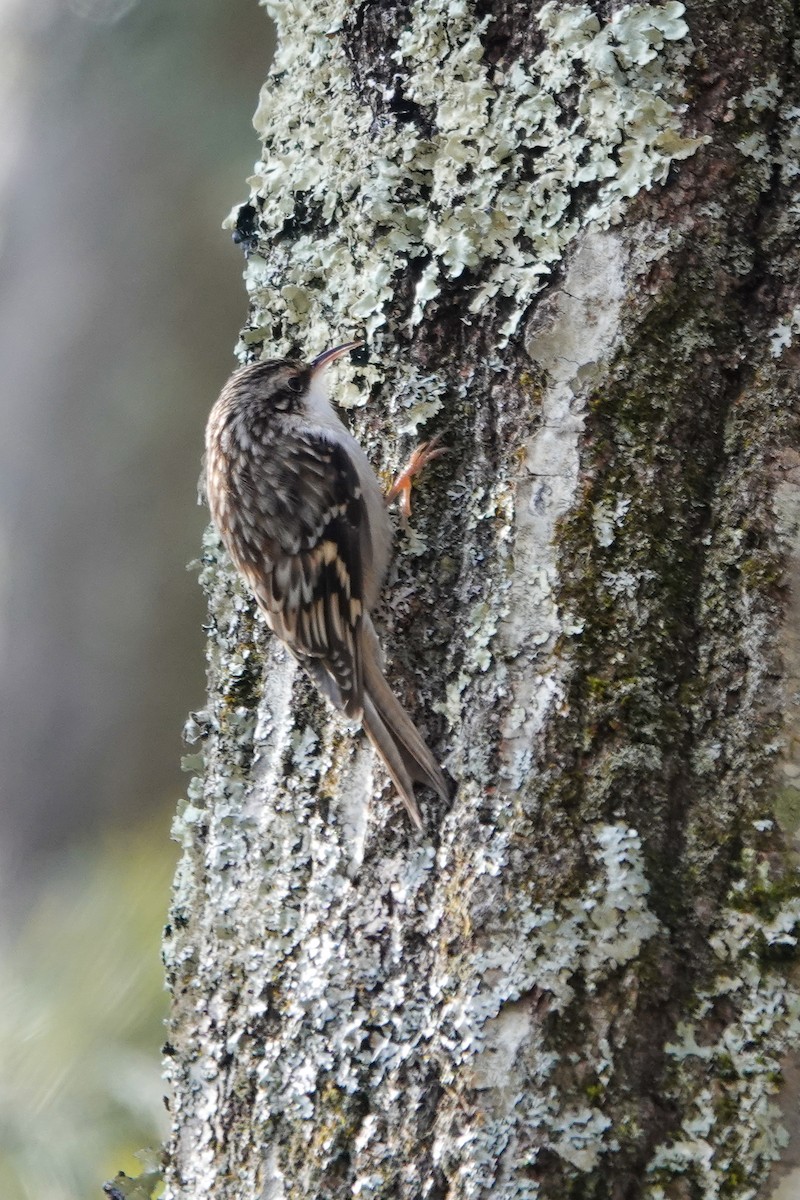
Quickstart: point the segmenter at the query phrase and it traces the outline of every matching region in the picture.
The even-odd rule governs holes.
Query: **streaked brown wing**
[[[345,449],[318,436],[305,434],[294,439],[290,453],[266,463],[260,453],[240,465],[236,488],[249,499],[249,507],[259,509],[249,537],[244,529],[228,549],[248,579],[273,631],[285,642],[338,707],[354,718],[361,715],[363,686],[361,646],[362,599],[362,542],[365,532],[366,513],[356,471]]]

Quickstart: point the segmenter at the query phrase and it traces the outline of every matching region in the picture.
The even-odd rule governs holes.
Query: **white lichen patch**
[[[614,502],[602,501],[596,503],[593,514],[593,522],[595,529],[596,543],[602,547],[608,547],[615,541],[618,531],[623,525],[625,517],[630,507],[630,499],[626,497],[617,497]]]
[[[409,73],[407,94],[433,115],[438,136],[431,156],[433,213],[424,230],[425,249],[433,254],[421,280],[413,319],[420,321],[442,278],[458,278],[466,269],[480,269],[484,278],[469,307],[476,312],[497,293],[514,298],[514,306],[502,329],[506,337],[513,331],[523,311],[582,224],[596,220],[606,224],[617,212],[617,200],[664,179],[671,160],[692,154],[701,142],[681,135],[680,82],[672,72],[680,60],[665,53],[665,43],[682,41],[688,35],[681,4],[623,6],[604,26],[587,6],[544,5],[537,18],[548,44],[529,69],[515,62],[506,78],[490,78],[482,53],[481,37],[489,18],[477,23],[468,4],[418,2],[412,7],[410,28],[401,35],[396,57]],[[567,214],[583,184],[599,185],[597,197],[583,218]],[[563,93],[577,82],[579,92],[570,124],[564,123]],[[531,244],[523,250],[520,234]]]
[[[354,874],[347,807],[324,821],[312,796],[276,771],[287,751],[304,777],[333,760],[301,720],[278,740],[268,726],[256,769],[256,784],[270,782],[260,807],[232,804],[231,786],[241,783],[207,767],[203,803],[188,806],[182,816],[185,874],[179,874],[175,906],[197,886],[191,843],[205,814],[211,854],[203,885],[208,902],[202,919],[171,965],[189,961],[200,972],[224,939],[225,982],[209,1003],[201,1031],[206,1052],[192,1070],[192,1118],[183,1123],[182,1137],[207,1142],[207,1152],[193,1150],[193,1189],[212,1185],[215,1116],[224,1104],[225,1074],[219,1070],[220,1055],[236,1055],[243,1025],[248,1028],[278,1007],[281,1037],[265,1040],[251,1076],[257,1120],[317,1129],[328,1120],[321,1097],[369,1092],[376,1112],[401,1105],[409,1120],[425,1095],[400,1082],[415,1063],[430,1062],[445,1089],[473,1081],[497,1118],[470,1124],[458,1110],[462,1133],[433,1152],[467,1196],[508,1200],[521,1194],[512,1161],[535,1161],[536,1146],[547,1146],[575,1171],[589,1171],[616,1142],[600,1109],[563,1103],[552,1077],[558,1061],[545,1046],[533,996],[544,996],[549,1011],[567,1010],[573,998],[572,978],[578,971],[591,989],[625,968],[658,927],[649,911],[638,834],[625,824],[598,825],[593,831],[595,868],[584,895],[551,907],[505,893],[509,842],[497,833],[470,847],[469,889],[489,888],[496,927],[473,945],[469,939],[455,952],[437,946],[452,904],[469,904],[457,865],[463,855],[458,820],[446,819],[438,855],[425,843],[382,852],[370,865],[370,886]],[[397,1161],[379,1120],[364,1120],[350,1149],[360,1192],[385,1194],[385,1172]],[[267,1194],[281,1195],[282,1167],[273,1152],[269,1161]],[[411,953],[408,931],[425,931],[428,965],[420,975],[419,946]],[[226,1013],[233,985],[241,989],[235,1024]],[[291,672],[274,662],[281,688],[291,686]],[[435,877],[449,881],[446,889],[431,890]],[[515,920],[506,927],[501,917],[513,908]],[[411,1188],[424,1195],[421,1176]],[[237,887],[229,883],[236,862]]]
[[[782,709],[784,724],[784,738],[778,768],[783,786],[777,807],[777,815],[785,831],[796,839],[800,832],[800,454],[792,449],[784,452],[778,484],[775,488],[773,502],[776,524],[776,532],[782,543],[784,552],[786,607],[781,639],[782,675]]]
[[[559,696],[558,673],[549,657],[563,632],[575,632],[555,601],[558,580],[555,535],[557,524],[574,505],[579,475],[579,448],[587,396],[602,374],[619,341],[619,315],[624,297],[625,246],[613,230],[584,232],[571,257],[564,283],[540,309],[526,331],[526,349],[535,369],[528,386],[540,392],[541,425],[524,447],[525,458],[516,493],[514,543],[525,548],[515,555],[509,603],[510,619],[503,625],[502,644],[509,659],[514,698],[504,729],[506,741],[504,752],[510,785],[517,789],[531,770],[531,747]],[[627,501],[622,496],[609,513],[597,513],[603,536],[610,537],[624,519]]]
[[[749,89],[740,97],[728,102],[732,120],[735,116],[744,130],[736,145],[743,155],[759,165],[759,182],[764,190],[768,186],[772,172],[777,169],[783,184],[793,191],[800,168],[800,108],[795,104],[793,94],[785,98],[781,82],[774,74],[764,82]],[[788,343],[784,339],[786,322],[791,327],[793,313],[779,323],[771,335],[773,357],[777,357]],[[787,205],[787,216],[796,219],[800,212],[796,197]]]
[[[567,1010],[574,998],[572,980],[579,976],[591,991],[631,963],[660,927],[648,906],[649,888],[645,877],[638,833],[620,822],[593,829],[596,871],[583,895],[550,907],[514,896],[515,920],[507,929],[501,920],[509,899],[502,896],[508,841],[497,834],[476,858],[477,879],[492,890],[495,919],[466,965],[442,962],[430,981],[431,996],[440,1002],[431,1050],[444,1065],[441,1081],[454,1086],[465,1080],[483,1093],[481,1115],[459,1147],[458,1165],[450,1163],[467,1195],[516,1198],[521,1180],[510,1164],[535,1160],[537,1148],[548,1147],[577,1171],[591,1171],[601,1155],[617,1147],[607,1116],[592,1106],[577,1108],[564,1101],[553,1078],[560,1061],[547,1047],[542,1017]],[[445,868],[455,834],[449,827],[438,859]],[[611,1061],[601,1054],[596,1063],[597,1078],[606,1080]]]
[[[796,336],[800,331],[800,305],[796,305],[785,317],[778,321],[769,334],[770,353],[773,358],[779,358],[787,348],[792,345]]]
[[[394,55],[404,76],[404,94],[425,110],[434,132],[424,139],[413,125],[387,121],[376,129],[367,105],[356,101],[348,66],[333,30],[348,15],[349,6],[341,0],[332,4],[265,4],[278,27],[278,54],[253,124],[265,139],[266,153],[252,181],[266,232],[278,233],[300,203],[330,227],[293,240],[289,250],[251,261],[247,274],[265,325],[278,321],[313,347],[326,342],[346,318],[351,332],[365,329],[368,337],[384,325],[394,276],[417,257],[430,256],[417,285],[413,321],[419,322],[447,279],[480,268],[483,278],[470,305],[476,311],[498,292],[514,300],[505,328],[508,335],[583,223],[614,220],[620,200],[666,179],[670,162],[694,153],[701,142],[682,133],[681,67],[685,65],[687,29],[682,4],[623,6],[603,25],[587,5],[545,5],[537,17],[548,44],[529,69],[515,63],[506,77],[492,77],[480,41],[489,17],[477,22],[470,4],[448,0],[416,0]],[[569,215],[582,187],[593,187],[594,199],[583,216]],[[578,83],[578,100],[566,102],[566,93]]]
[[[769,967],[762,965],[763,948],[787,940],[796,945],[800,910],[796,898],[783,903],[766,923],[757,913],[733,907],[723,912],[719,930],[711,939],[720,967],[712,985],[697,996],[693,1017],[679,1026],[676,1040],[667,1048],[674,1065],[674,1097],[684,1115],[681,1132],[657,1148],[648,1169],[654,1182],[645,1194],[648,1200],[664,1200],[671,1179],[691,1175],[703,1195],[756,1196],[756,1170],[761,1177],[770,1163],[778,1159],[787,1141],[776,1099],[781,1073],[781,1053],[800,1037],[800,993],[777,981]],[[720,1008],[736,1016],[726,1021],[720,1031],[715,1014]]]
[[[336,32],[351,13],[346,0],[267,2],[266,6],[278,28],[278,51],[254,121],[266,149],[250,183],[270,248],[268,258],[252,255],[245,276],[271,352],[302,346],[314,351],[340,337],[365,334],[380,354],[391,344],[374,336],[385,328],[398,277],[426,260],[416,283],[412,325],[422,320],[447,281],[480,270],[469,306],[477,313],[491,298],[504,297],[503,337],[508,337],[582,226],[615,220],[622,200],[665,179],[671,162],[694,153],[702,141],[683,133],[682,71],[690,49],[681,3],[623,5],[603,24],[587,5],[545,5],[537,17],[546,46],[529,67],[517,62],[504,75],[491,72],[481,42],[488,18],[479,21],[467,0],[416,0],[393,53],[406,96],[425,113],[426,133],[414,121],[375,120],[366,95],[358,96]],[[412,411],[442,389],[407,377],[402,360],[391,367],[360,369],[360,390],[395,372]],[[358,403],[358,391],[350,384],[341,394],[345,403]],[[289,240],[276,240],[289,221],[298,226]],[[592,198],[581,208],[582,191]]]
[[[773,73],[762,84],[755,84],[746,90],[739,99],[738,104],[744,108],[759,113],[776,109],[783,95],[783,88],[777,76]]]
[[[791,187],[800,171],[800,108],[792,104],[783,105],[780,113],[782,138],[779,152],[777,158],[777,164],[780,169],[783,182]],[[795,200],[790,210],[791,215],[798,216],[797,201]]]
[[[594,933],[586,952],[587,977],[590,991],[611,967],[622,966],[636,958],[645,942],[655,935],[659,923],[646,905],[650,888],[645,875],[639,835],[636,830],[617,824],[597,827],[595,831],[598,847],[598,857],[603,867],[602,881],[590,885],[582,903],[588,914]]]
[[[774,155],[770,142],[764,130],[761,118],[763,114],[769,114],[777,108],[783,94],[783,89],[777,76],[773,74],[761,84],[754,85],[745,91],[742,96],[730,101],[728,107],[732,114],[744,113],[754,128],[737,139],[737,148],[747,157],[761,163],[772,163]]]

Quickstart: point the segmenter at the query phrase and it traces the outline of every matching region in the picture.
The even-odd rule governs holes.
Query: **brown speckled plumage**
[[[324,367],[352,344],[321,355],[310,365],[288,360],[270,360],[246,366],[232,374],[210,414],[206,432],[206,485],[211,515],[231,558],[252,591],[269,624],[335,706],[361,722],[389,772],[414,823],[423,826],[412,786],[421,782],[446,799],[447,782],[417,730],[392,693],[382,673],[380,648],[369,613],[377,601],[390,556],[391,529],[380,485],[361,448],[339,420],[329,402],[324,383]]]

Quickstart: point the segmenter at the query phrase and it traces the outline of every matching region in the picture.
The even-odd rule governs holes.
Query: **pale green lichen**
[[[780,168],[783,182],[789,184],[800,172],[800,108],[793,105],[787,105],[781,111],[781,118],[783,126],[783,139],[777,159],[777,164]],[[794,215],[798,215],[795,208],[790,210]]]
[[[770,353],[773,358],[779,358],[787,348],[791,346],[796,336],[800,331],[800,305],[796,305],[791,311],[774,326],[769,335]]]
[[[702,142],[682,135],[680,128],[680,83],[664,50],[665,42],[686,39],[682,4],[624,6],[604,26],[588,6],[544,5],[537,18],[548,44],[529,69],[517,61],[505,78],[490,79],[479,38],[490,18],[476,24],[468,4],[418,2],[412,7],[410,28],[401,35],[396,58],[410,72],[407,94],[432,112],[437,135],[430,153],[432,214],[424,229],[424,247],[432,256],[421,277],[412,321],[422,320],[426,305],[438,294],[441,278],[457,278],[466,269],[479,269],[483,279],[469,307],[477,313],[497,293],[514,298],[514,308],[503,324],[503,336],[511,334],[533,295],[543,287],[552,262],[559,259],[582,224],[609,221],[618,211],[617,200],[664,179],[671,160],[692,154]],[[597,196],[583,217],[569,217],[569,210],[584,184],[600,184]],[[579,81],[570,122],[564,122],[563,95]],[[438,63],[438,71],[418,70],[421,61]],[[530,179],[531,154],[539,155]],[[467,163],[475,174],[465,180]]]
[[[730,106],[735,107],[737,103],[743,108],[758,114],[776,109],[783,95],[783,89],[777,75],[773,74],[761,84],[755,84],[746,90],[737,101]]]
[[[518,1171],[521,1165],[535,1162],[539,1148],[546,1146],[576,1172],[591,1172],[603,1155],[619,1146],[609,1116],[591,1105],[577,1105],[563,1095],[555,1080],[560,1064],[526,998],[537,993],[547,998],[547,1013],[566,1013],[575,997],[572,981],[582,976],[590,991],[631,963],[660,926],[648,908],[648,888],[638,832],[620,822],[593,828],[596,872],[582,896],[552,904],[517,904],[516,918],[511,927],[504,926],[502,896],[510,845],[497,831],[489,842],[476,848],[471,868],[474,881],[493,881],[495,924],[465,963],[441,960],[427,985],[436,1004],[431,1051],[440,1063],[441,1081],[447,1088],[469,1080],[483,1094],[479,1112],[458,1112],[458,1137],[449,1142],[444,1134],[434,1147],[435,1160],[441,1163],[459,1196],[535,1197],[539,1190]],[[612,1068],[608,1044],[594,1064],[598,1080],[609,1079]],[[425,925],[433,930],[443,923],[442,896],[427,914]],[[455,830],[447,821],[439,865],[446,867]]]
[[[672,1096],[684,1114],[679,1133],[656,1149],[648,1170],[654,1181],[645,1194],[648,1200],[665,1200],[669,1180],[690,1174],[703,1195],[756,1196],[757,1187],[745,1186],[780,1156],[787,1140],[776,1099],[780,1077],[782,1052],[800,1040],[800,994],[761,962],[763,946],[797,946],[800,900],[791,896],[766,918],[733,906],[723,913],[717,933],[710,939],[720,966],[712,984],[697,995],[692,1017],[679,1025],[675,1041],[666,1049],[675,1069]],[[714,1014],[720,1005],[737,1012],[737,1021],[727,1021],[720,1032]],[[763,883],[768,886],[768,870],[764,868]]]
[[[224,623],[210,643],[213,678],[237,680],[210,718],[225,770],[209,757],[204,787],[195,784],[177,829],[187,850],[175,904],[195,887],[217,918],[172,960],[204,950],[217,1025],[199,1031],[208,1055],[192,1074],[194,1119],[203,1125],[209,1160],[196,1171],[197,1195],[212,1178],[216,1122],[227,1095],[211,1051],[235,1057],[242,1026],[266,1030],[250,1075],[253,1126],[267,1140],[278,1123],[281,1154],[294,1136],[305,1151],[309,1126],[332,1128],[320,1109],[331,1085],[342,1101],[366,1092],[373,1107],[350,1142],[353,1194],[391,1194],[391,1171],[410,1172],[403,1185],[421,1195],[437,1185],[423,1164],[401,1162],[379,1118],[402,1101],[404,1119],[423,1107],[421,1072],[433,1067],[443,1092],[432,1153],[455,1195],[510,1200],[539,1194],[523,1169],[547,1146],[574,1176],[591,1171],[620,1139],[596,1100],[562,1093],[552,1039],[530,1010],[536,993],[558,1017],[568,1013],[579,984],[590,996],[613,984],[638,986],[638,962],[662,932],[651,906],[640,832],[617,815],[587,827],[582,889],[547,900],[530,888],[512,839],[534,735],[560,700],[556,673],[522,655],[550,654],[565,621],[555,602],[554,522],[571,505],[577,480],[581,398],[611,352],[623,291],[620,241],[609,227],[636,193],[664,180],[672,162],[695,152],[700,140],[684,135],[682,73],[690,48],[681,4],[623,5],[604,23],[585,4],[547,5],[538,14],[545,45],[534,62],[494,76],[484,60],[481,24],[472,5],[458,0],[415,1],[395,49],[406,97],[425,111],[427,125],[375,116],[356,88],[337,33],[353,12],[346,1],[275,0],[268,8],[279,26],[279,50],[255,120],[267,148],[252,183],[264,241],[246,269],[255,321],[243,344],[266,342],[269,353],[317,349],[364,330],[381,357],[371,365],[344,368],[336,399],[352,408],[378,383],[389,416],[409,433],[469,398],[469,381],[420,368],[388,347],[435,310],[445,290],[481,274],[463,309],[499,308],[502,338],[509,338],[556,262],[570,254],[566,306],[525,344],[551,379],[530,402],[542,406],[543,431],[522,447],[529,470],[515,497],[503,475],[451,486],[449,500],[463,510],[465,554],[488,523],[495,532],[491,607],[470,596],[468,629],[443,709],[456,727],[483,682],[514,697],[508,730],[522,734],[501,766],[474,760],[461,778],[459,805],[442,820],[435,847],[387,840],[363,865],[365,796],[371,794],[371,760],[341,756],[329,728],[320,733],[301,711],[287,716],[295,668],[272,646],[268,697],[254,735],[254,707],[239,694],[249,683],[258,647],[234,643],[249,615],[241,595],[208,566],[213,609]],[[605,546],[625,532],[625,507],[600,502],[594,513],[598,541]],[[615,1073],[611,1046],[600,1036],[587,1050],[599,1095]],[[205,879],[191,878],[205,803],[214,824]],[[216,992],[213,938],[238,929]],[[398,283],[415,271],[416,293],[396,326]],[[265,1195],[282,1195],[285,1163],[270,1160]],[[325,815],[316,783],[336,773],[336,805]],[[465,1094],[472,1079],[488,1096],[477,1112]],[[521,670],[491,657],[502,640]],[[528,550],[528,561],[512,564],[512,535]],[[473,819],[492,787],[490,824]],[[258,803],[242,795],[243,779],[255,780]],[[531,593],[523,621],[517,590]],[[224,989],[241,990],[227,1010]]]
[[[386,325],[398,274],[413,269],[414,259],[428,259],[417,281],[411,324],[421,321],[448,282],[475,268],[483,277],[469,305],[476,312],[497,295],[507,298],[501,338],[510,336],[530,302],[583,226],[615,220],[623,200],[665,179],[671,162],[694,153],[703,140],[683,134],[682,70],[690,50],[682,3],[624,5],[604,24],[587,5],[544,5],[537,18],[547,46],[529,67],[516,62],[505,76],[493,77],[480,41],[489,17],[478,21],[468,0],[415,0],[394,54],[404,77],[404,94],[425,111],[432,130],[423,134],[412,122],[374,121],[370,108],[354,94],[351,74],[335,33],[350,12],[347,3],[265,3],[279,30],[278,52],[254,122],[266,145],[265,155],[251,182],[263,226],[273,236],[301,210],[311,226],[284,247],[273,243],[268,259],[252,256],[246,276],[260,324],[271,332],[279,325],[278,351],[298,342],[317,349],[346,332],[373,338]],[[382,376],[373,366],[359,368],[362,389]],[[582,188],[593,195],[581,213]],[[344,403],[359,402],[351,387]]]

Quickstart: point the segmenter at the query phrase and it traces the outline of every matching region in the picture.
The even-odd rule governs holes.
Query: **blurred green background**
[[[206,513],[195,502],[205,416],[232,364],[232,350],[246,312],[241,253],[219,225],[247,191],[245,181],[260,150],[250,121],[272,52],[270,24],[255,0],[0,0],[0,404],[0,880],[0,1196],[5,1200],[77,1200],[102,1195],[102,1182],[121,1169],[137,1174],[136,1150],[160,1143],[166,1128],[159,1064],[166,1004],[158,951],[176,853],[167,833],[182,788],[180,731],[187,712],[203,704],[203,602],[188,561],[196,557]]]

